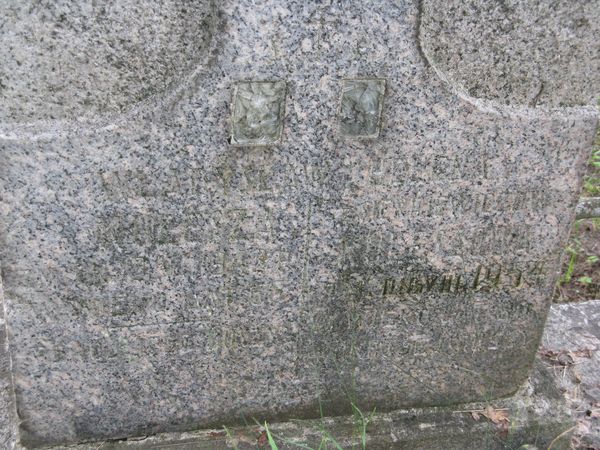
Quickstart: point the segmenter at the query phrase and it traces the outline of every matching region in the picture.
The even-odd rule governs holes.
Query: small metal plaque
[[[338,115],[339,129],[342,136],[353,138],[378,138],[381,124],[381,116],[385,91],[385,79],[366,79],[348,79],[343,81],[342,96]]]
[[[238,82],[235,89],[232,118],[231,144],[241,146],[262,146],[275,144],[281,139],[285,109],[286,82],[282,81],[250,81],[246,82]]]

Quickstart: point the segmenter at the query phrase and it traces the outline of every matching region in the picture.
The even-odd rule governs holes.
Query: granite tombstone
[[[349,412],[352,404],[380,410],[445,405],[509,396],[526,380],[542,333],[564,241],[573,218],[583,170],[596,127],[596,112],[589,108],[540,109],[470,96],[441,57],[449,51],[431,44],[436,32],[419,36],[420,24],[427,31],[441,26],[427,15],[429,2],[403,1],[250,2],[242,0],[152,3],[123,0],[118,2],[20,2],[18,6],[0,5],[3,14],[13,19],[0,28],[10,44],[0,50],[8,62],[1,77],[1,256],[6,318],[21,439],[30,446],[110,439],[234,423],[252,417],[273,420]]]

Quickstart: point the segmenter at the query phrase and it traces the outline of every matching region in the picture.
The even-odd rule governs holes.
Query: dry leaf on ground
[[[489,406],[482,410],[462,411],[465,412],[469,412],[473,419],[477,421],[483,416],[491,421],[496,424],[507,423],[509,422],[508,409],[495,409]]]
[[[552,364],[562,366],[570,366],[574,364],[577,358],[591,358],[593,350],[589,349],[581,349],[572,351],[562,350],[554,350],[546,349],[542,348],[538,353],[543,358],[549,360]]]
[[[508,411],[500,409],[497,410],[490,406],[487,406],[482,414],[486,417],[491,421],[496,424],[509,423]]]
[[[593,351],[592,349],[579,349],[581,350],[571,351],[573,352],[568,352],[568,354],[575,358],[577,357],[590,358],[592,357]]]
[[[502,438],[506,438],[508,436],[509,426],[509,416],[507,410],[499,409],[495,409],[491,406],[487,406],[482,414],[495,424],[497,428],[499,436]]]
[[[257,440],[257,445],[261,448],[267,445],[268,443],[268,437],[266,431],[263,431],[260,435]]]

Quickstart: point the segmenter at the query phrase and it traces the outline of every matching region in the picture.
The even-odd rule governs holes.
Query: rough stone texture
[[[574,435],[574,448],[600,448],[600,300],[576,304],[554,305],[547,323],[547,330],[544,335],[540,353],[544,356],[542,360],[548,369],[552,371],[558,387],[563,391],[578,422]]]
[[[385,414],[374,414],[366,429],[366,448],[370,450],[387,449],[422,450],[441,449],[454,450],[477,449],[494,450],[519,449],[523,444],[546,450],[553,441],[552,450],[568,450],[571,436],[567,431],[573,426],[572,417],[555,385],[551,372],[538,361],[532,378],[514,397],[489,404],[481,403],[463,405],[459,408],[432,408],[400,410]],[[185,433],[176,433],[102,444],[101,450],[149,449],[216,450],[231,448],[246,449],[271,448],[267,445],[261,445],[264,428],[259,425]],[[334,441],[344,449],[361,449],[361,421],[351,417],[339,417],[302,421],[296,421],[268,425],[279,448],[283,450],[301,448],[298,443],[316,449],[325,440],[329,439],[329,448],[336,448],[330,443]],[[482,416],[476,421],[470,411],[481,411],[490,406],[507,412],[510,422],[506,430]],[[98,444],[77,446],[74,450],[97,450]],[[53,450],[68,450],[68,447],[59,447]]]
[[[600,0],[577,0],[567,1],[545,0],[507,0],[497,1],[463,0],[423,0],[423,6],[421,42],[432,63],[447,75],[454,85],[476,97],[496,100],[502,103],[514,105],[543,105],[551,107],[597,104],[600,90]]]
[[[574,215],[581,175],[595,135],[596,111],[588,108],[552,111],[500,106],[458,94],[423,56],[418,43],[418,2],[258,2],[220,1],[211,26],[219,32],[214,54],[190,82],[105,126],[83,128],[57,122],[43,128],[3,125],[0,157],[2,269],[21,438],[29,446],[123,437],[241,422],[244,417],[275,419],[318,416],[320,402],[326,414],[346,414],[354,401],[364,410],[450,405],[511,395],[525,381],[538,346],[558,268],[561,249]],[[281,144],[269,147],[237,147],[228,145],[234,85],[241,80],[286,80],[288,87],[286,115]],[[336,132],[342,80],[367,77],[387,80],[381,132],[377,140],[345,140]],[[181,32],[181,23],[173,20],[171,34]]]
[[[12,387],[10,367],[10,359],[8,349],[8,343],[6,339],[6,330],[3,295],[2,281],[0,276],[0,448],[7,450],[15,449],[17,437],[14,397],[14,392]]]
[[[586,198],[581,198],[578,204],[577,209],[577,219],[597,218],[600,217],[600,197],[590,197]]]
[[[375,413],[366,429],[368,450],[385,449],[435,449],[442,448],[450,450],[479,449],[547,449],[551,443],[554,450],[568,448],[571,439],[572,448],[597,448],[598,432],[591,430],[598,419],[591,419],[586,413],[588,397],[597,383],[599,344],[598,336],[600,300],[572,305],[554,305],[548,319],[539,356],[529,379],[513,397],[488,403],[461,405],[457,407],[398,410],[390,413]],[[54,450],[95,450],[156,449],[175,448],[185,450],[239,448],[255,448],[264,441],[264,430],[261,426],[228,427],[229,436],[223,428],[180,433],[167,433],[154,436],[137,437],[126,440],[54,448]],[[361,448],[358,430],[360,422],[350,417],[328,417],[323,419],[269,424],[280,449],[297,448],[292,442],[318,448],[323,439],[332,438],[344,448]],[[584,348],[592,350],[592,358],[582,357],[566,368],[555,365],[544,356],[551,348],[560,351],[576,351]],[[511,424],[506,431],[482,417],[477,421],[468,411],[480,411],[489,406],[506,411]],[[571,378],[572,370],[577,370],[593,382],[576,387]],[[573,428],[574,416],[581,420],[575,434],[564,432]],[[570,400],[571,411],[566,406],[563,391]],[[578,392],[579,403],[571,395]]]
[[[158,3],[153,0],[122,0],[118,1],[76,0],[21,0],[0,2],[0,34],[2,38],[0,49],[0,123],[28,122],[33,120],[93,118],[97,115],[124,112],[138,102],[161,92],[193,70],[204,60],[212,35],[211,25],[214,6],[212,0],[169,0]]]

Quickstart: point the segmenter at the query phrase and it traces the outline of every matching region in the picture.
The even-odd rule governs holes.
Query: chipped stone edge
[[[600,197],[582,197],[579,201],[576,212],[576,217],[578,220],[581,219],[600,218]]]
[[[0,361],[8,363],[8,366],[0,368],[0,445],[2,445],[8,450],[14,450],[22,448],[17,444],[18,434],[17,426],[18,422],[18,417],[16,409],[16,402],[12,366],[12,358],[9,350],[9,346],[6,305],[3,287],[1,265],[0,266]]]

